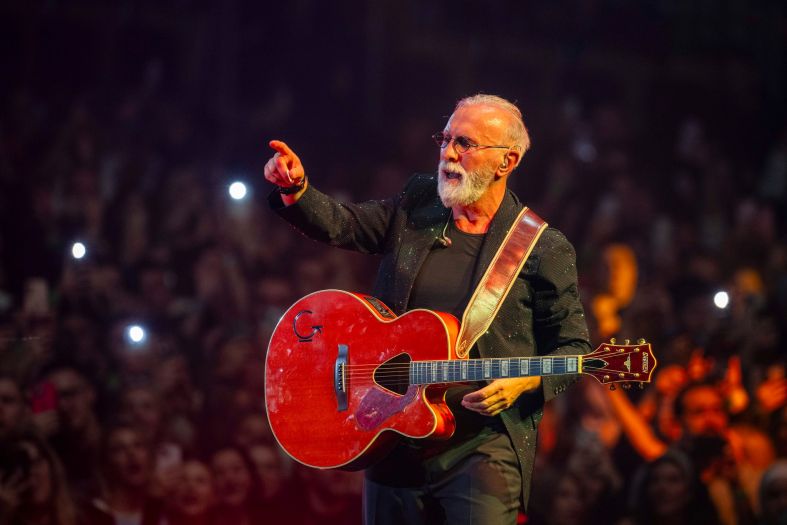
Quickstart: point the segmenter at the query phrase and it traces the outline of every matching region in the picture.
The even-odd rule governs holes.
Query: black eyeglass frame
[[[454,150],[458,153],[462,154],[471,150],[490,149],[511,149],[516,146],[492,145],[483,145],[477,144],[465,136],[452,137],[443,132],[439,132],[432,135],[432,138],[441,149],[445,149],[449,144],[453,143]]]

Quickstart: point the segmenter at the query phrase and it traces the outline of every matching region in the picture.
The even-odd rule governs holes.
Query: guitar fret
[[[543,367],[543,373],[544,375],[552,373],[552,369],[553,361],[551,358],[544,358],[542,359]]]
[[[553,356],[548,357],[510,358],[455,359],[432,361],[412,361],[409,366],[409,379],[411,384],[425,384],[448,383],[486,380],[499,378],[577,374],[579,367],[579,358],[575,356]]]
[[[409,380],[411,385],[421,385],[490,380],[502,378],[545,376],[571,374],[579,374],[580,356],[566,356],[495,358],[454,359],[430,361],[413,361],[409,363]]]

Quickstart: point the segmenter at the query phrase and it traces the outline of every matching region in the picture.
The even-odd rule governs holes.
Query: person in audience
[[[50,369],[46,377],[54,385],[57,395],[57,430],[50,438],[50,443],[63,462],[70,487],[80,499],[90,499],[99,492],[99,460],[102,436],[102,429],[96,411],[97,392],[85,373],[70,364],[57,364]]]
[[[783,525],[787,524],[787,460],[782,459],[774,463],[764,474],[761,479],[759,496],[761,509],[759,518],[758,525]]]
[[[28,410],[25,403],[22,385],[14,378],[10,375],[0,373],[0,439],[1,439],[22,429],[28,417]]]
[[[95,506],[113,519],[116,525],[141,525],[146,516],[160,514],[161,504],[150,496],[150,487],[153,464],[150,448],[142,432],[131,426],[119,423],[106,431],[102,452],[103,492],[102,497],[95,500]]]
[[[72,496],[61,463],[54,452],[42,437],[33,432],[25,432],[0,442],[0,525],[110,525],[111,522],[92,512],[88,508],[80,507]]]
[[[629,525],[718,525],[722,523],[697,472],[688,457],[684,453],[671,449],[659,458],[642,466],[636,475],[632,490],[630,507],[631,511],[630,518],[621,523]]]
[[[198,459],[189,459],[178,466],[178,473],[176,482],[169,492],[163,511],[160,516],[148,517],[143,521],[141,525],[212,525],[219,521],[214,512],[215,496],[211,472],[207,465]]]
[[[253,525],[259,522],[260,516],[260,509],[257,495],[260,493],[259,482],[254,465],[243,450],[234,446],[228,446],[215,450],[210,459],[211,472],[213,476],[216,499],[216,513],[219,525]]]

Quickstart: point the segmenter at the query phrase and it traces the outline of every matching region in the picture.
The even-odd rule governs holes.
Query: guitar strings
[[[394,363],[390,364],[380,363],[360,364],[356,365],[350,364],[345,364],[344,368],[350,370],[374,369],[384,367],[387,369],[400,368],[409,369],[412,364],[437,362],[438,363],[448,363],[460,362],[477,363],[482,361],[478,359],[471,361],[460,359],[449,359],[445,360],[435,360],[413,361],[405,363]],[[588,355],[580,356],[543,356],[523,357],[501,358],[489,358],[493,362],[500,362],[508,360],[516,360],[525,359],[529,361],[538,361],[543,359],[562,360],[574,357],[582,357],[588,360]],[[611,352],[595,355],[589,359],[603,359],[612,356],[624,356],[636,354],[641,352],[630,351],[624,352]],[[585,368],[593,365],[586,365],[582,368]]]

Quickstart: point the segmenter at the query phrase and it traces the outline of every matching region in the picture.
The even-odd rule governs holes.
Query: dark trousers
[[[392,487],[368,479],[364,479],[364,525],[435,525],[440,524],[515,525],[519,508],[522,482],[518,462],[509,437],[504,433],[498,433],[483,443],[470,454],[448,469],[443,469],[437,461],[427,465],[426,482],[415,487]]]

